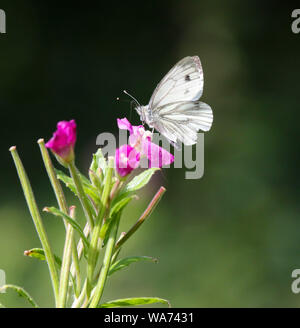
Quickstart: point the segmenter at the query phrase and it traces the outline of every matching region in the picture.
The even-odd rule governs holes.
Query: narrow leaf
[[[84,176],[80,174],[81,181],[83,186],[83,189],[86,194],[91,197],[93,201],[97,204],[99,204],[100,200],[97,190],[94,186],[90,184],[89,180]],[[64,182],[67,187],[77,196],[78,196],[76,188],[74,182],[71,177],[67,176],[65,173],[61,171],[56,169],[57,178],[63,182]]]
[[[45,261],[45,253],[43,249],[39,248],[35,248],[28,250],[24,251],[24,255],[27,256],[41,260],[41,261]],[[61,264],[62,262],[60,258],[54,254],[55,261],[59,268],[61,267]]]
[[[79,173],[81,179],[84,186],[85,185],[91,187],[92,187],[90,182],[88,178],[84,175],[81,173]]]
[[[111,209],[109,217],[105,222],[101,228],[100,233],[100,237],[103,241],[103,247],[105,246],[108,239],[110,228],[114,217],[123,210],[126,205],[133,199],[138,197],[135,195],[127,196],[127,194],[123,194],[124,197],[119,197],[119,201],[115,202]]]
[[[106,219],[106,220],[103,224],[100,231],[99,237],[103,240],[103,244],[102,247],[104,247],[108,239],[109,233],[111,226],[112,223],[114,219],[114,217],[110,218]]]
[[[141,261],[148,261],[156,263],[159,261],[155,258],[146,256],[133,256],[131,257],[127,257],[119,260],[112,264],[109,270],[108,275],[111,275],[117,271],[129,266],[130,264]]]
[[[136,199],[138,198],[136,195],[132,195],[128,196],[128,194],[122,194],[118,199],[117,201],[112,204],[112,207],[110,212],[110,216],[112,216],[114,215],[125,208],[125,207],[132,199]]]
[[[163,299],[155,297],[139,297],[137,298],[129,298],[119,299],[107,302],[99,305],[100,308],[106,308],[119,307],[134,306],[151,304],[156,303],[160,303],[167,304],[169,308],[171,306],[168,300]]]
[[[41,261],[45,261],[45,257],[44,250],[40,248],[32,248],[34,249],[24,251],[24,255],[27,256],[41,260]],[[59,257],[54,254],[55,261],[59,269],[61,269],[62,261]],[[72,285],[76,286],[74,278],[72,274],[70,274],[70,278],[72,282]]]
[[[39,306],[37,304],[28,293],[21,287],[14,285],[6,284],[8,285],[2,285],[4,286],[0,287],[0,291],[5,291],[7,289],[11,289],[18,293],[21,297],[25,298],[33,307],[38,308]]]
[[[100,168],[102,170],[104,177],[106,172],[106,171],[108,164],[107,166],[107,162],[104,156],[103,155],[101,148],[99,148],[96,153],[95,155],[96,157],[97,165],[98,167],[96,168]]]
[[[69,223],[70,223],[75,230],[80,234],[80,236],[82,239],[86,249],[87,250],[89,246],[89,243],[83,232],[82,228],[80,226],[76,221],[66,214],[58,209],[54,207],[45,207],[44,210],[45,211],[50,213],[56,216],[59,216],[63,218]]]
[[[135,177],[129,182],[124,190],[124,192],[126,192],[130,191],[130,192],[138,190],[145,186],[150,180],[153,174],[158,170],[161,170],[158,168],[151,168],[144,171],[137,176]]]
[[[160,188],[153,198],[152,200],[144,212],[138,220],[131,228],[128,232],[121,237],[116,244],[115,249],[115,251],[117,251],[119,247],[120,247],[132,236],[145,221],[151,214],[158,203],[162,197],[166,190],[164,187],[160,187]]]
[[[95,188],[97,188],[97,189],[101,194],[102,190],[102,182],[100,178],[97,174],[96,171],[94,171],[90,169],[89,172],[89,174],[90,180]]]
[[[97,156],[98,155],[94,154],[92,156],[92,161],[90,165],[89,170],[96,172],[96,171],[98,167]]]

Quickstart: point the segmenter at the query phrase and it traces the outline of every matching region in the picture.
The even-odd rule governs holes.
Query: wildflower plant
[[[65,243],[61,254],[54,254],[44,226],[41,212],[37,205],[31,185],[15,146],[10,149],[33,221],[41,244],[41,248],[34,248],[25,251],[23,255],[47,262],[54,294],[55,306],[59,308],[69,307],[78,308],[99,308],[129,306],[157,303],[170,304],[167,300],[156,297],[138,297],[114,300],[107,302],[102,301],[103,292],[107,281],[111,275],[135,262],[144,261],[156,261],[156,259],[146,256],[133,256],[121,258],[121,251],[129,238],[131,238],[150,215],[166,191],[164,187],[160,187],[150,203],[135,224],[125,233],[118,234],[120,221],[125,219],[122,215],[125,207],[133,200],[137,198],[136,193],[142,188],[147,185],[154,173],[164,165],[171,164],[174,160],[174,156],[151,141],[152,135],[150,131],[146,131],[143,126],[132,126],[127,118],[117,120],[118,128],[130,130],[129,143],[121,146],[116,151],[114,157],[105,158],[100,148],[93,154],[87,178],[76,167],[75,145],[77,136],[75,120],[62,121],[57,124],[57,129],[50,140],[46,144],[42,138],[38,140],[43,161],[57,201],[57,205],[44,207],[43,211],[49,213],[62,219],[65,227]],[[83,211],[85,226],[81,226],[78,219],[75,206],[68,206],[61,184],[65,184],[79,199]],[[32,297],[22,288],[14,285],[3,285],[2,290],[11,288],[27,299],[34,307],[39,307]],[[138,174],[134,174],[142,157],[148,158],[149,168]],[[53,164],[48,149],[54,154],[59,164],[68,169],[68,174],[56,169]]]

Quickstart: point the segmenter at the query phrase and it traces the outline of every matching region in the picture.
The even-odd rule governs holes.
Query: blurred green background
[[[15,144],[29,175],[40,207],[56,205],[42,162],[36,141],[41,137],[50,138],[58,120],[76,119],[78,125],[77,164],[86,174],[98,134],[105,131],[117,133],[116,118],[130,115],[130,103],[115,100],[127,88],[143,105],[147,103],[157,83],[178,60],[187,55],[200,55],[206,80],[202,100],[214,109],[214,122],[211,131],[205,135],[205,173],[201,180],[185,180],[185,169],[167,169],[157,174],[140,198],[126,210],[121,230],[126,231],[140,215],[160,185],[167,187],[167,193],[149,220],[123,250],[123,255],[147,255],[159,258],[159,264],[143,263],[134,265],[111,277],[104,295],[104,300],[136,296],[159,296],[170,300],[174,307],[296,307],[300,305],[300,296],[291,292],[291,271],[300,267],[299,166],[299,109],[300,35],[291,32],[291,12],[300,4],[269,1],[164,1],[84,2],[77,5],[72,2],[12,1],[2,0],[0,6],[7,14],[7,34],[0,34],[0,111],[1,115],[0,144],[1,157],[0,212],[0,268],[6,272],[7,282],[23,286],[42,307],[53,306],[52,292],[46,265],[23,255],[24,250],[40,246],[22,192],[8,148]],[[46,214],[42,216],[56,254],[62,253],[64,229],[61,221]],[[28,306],[11,292],[0,296],[0,301],[7,306]],[[133,112],[131,121],[138,124],[138,116]],[[69,193],[69,204],[75,200]]]

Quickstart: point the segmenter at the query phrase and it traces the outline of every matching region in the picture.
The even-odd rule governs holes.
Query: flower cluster
[[[146,261],[156,262],[155,258],[143,256],[131,256],[119,259],[118,258],[128,239],[132,237],[143,223],[151,214],[166,190],[161,186],[145,210],[132,227],[126,232],[118,236],[119,227],[124,208],[132,201],[136,199],[138,190],[146,186],[155,172],[164,165],[171,164],[174,160],[174,156],[152,142],[152,133],[141,126],[132,126],[127,118],[117,120],[118,128],[128,130],[130,134],[127,144],[120,146],[115,152],[115,157],[105,158],[100,147],[93,156],[87,176],[80,172],[75,163],[74,149],[77,137],[76,124],[74,120],[59,122],[51,139],[45,144],[43,138],[38,141],[46,170],[56,197],[58,207],[52,206],[45,206],[43,211],[62,219],[66,228],[65,242],[61,257],[53,253],[31,185],[15,146],[10,148],[17,170],[27,203],[40,240],[42,248],[33,248],[24,252],[25,256],[36,258],[47,262],[54,294],[55,306],[60,308],[70,306],[74,308],[83,308],[131,306],[158,303],[169,305],[167,300],[156,297],[134,297],[114,300],[107,302],[102,301],[103,291],[110,276],[137,261]],[[81,207],[80,215],[86,220],[77,220],[78,215],[74,205],[69,206],[59,180],[77,196]],[[0,291],[10,288],[15,290],[34,306],[39,306],[23,288],[13,285],[0,286]],[[143,157],[148,159],[150,168],[136,175],[132,180],[128,179],[128,174],[138,167]],[[70,174],[55,169],[48,152],[47,148],[51,150],[59,162],[68,170]]]
[[[122,177],[126,176],[139,166],[140,160],[143,157],[147,157],[149,162],[149,167],[160,167],[171,164],[174,160],[174,156],[167,151],[161,147],[152,142],[152,134],[150,131],[146,131],[142,125],[136,126],[131,125],[127,118],[117,119],[118,128],[128,130],[130,134],[129,139],[129,145],[124,145],[117,149],[115,159],[116,167],[118,174]]]
[[[174,160],[174,156],[164,149],[152,142],[152,133],[148,131],[141,125],[135,126],[130,123],[127,118],[117,119],[117,122],[119,129],[128,130],[130,134],[129,139],[129,144],[123,145],[116,150],[115,157],[115,163],[116,169],[121,178],[126,176],[139,166],[141,158],[146,157],[149,162],[149,168],[154,167],[160,167],[171,164]],[[76,140],[76,124],[74,120],[68,121],[62,121],[57,124],[57,129],[54,133],[52,138],[46,143],[46,147],[52,150],[54,153],[62,163],[70,163],[74,158],[74,148]]]

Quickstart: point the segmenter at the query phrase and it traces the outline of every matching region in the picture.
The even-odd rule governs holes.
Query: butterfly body
[[[184,58],[175,65],[167,74],[157,86],[147,106],[137,106],[136,110],[140,116],[142,123],[146,122],[150,128],[154,128],[166,137],[170,142],[177,147],[180,141],[186,145],[194,145],[197,141],[197,133],[199,130],[208,131],[212,125],[213,117],[212,111],[209,105],[199,101],[203,91],[203,73],[201,63],[199,57],[194,56]]]
[[[140,119],[142,122],[143,124],[145,121],[150,128],[154,128],[154,118],[151,110],[148,105],[144,106],[138,106],[135,108],[139,115],[140,115]]]

